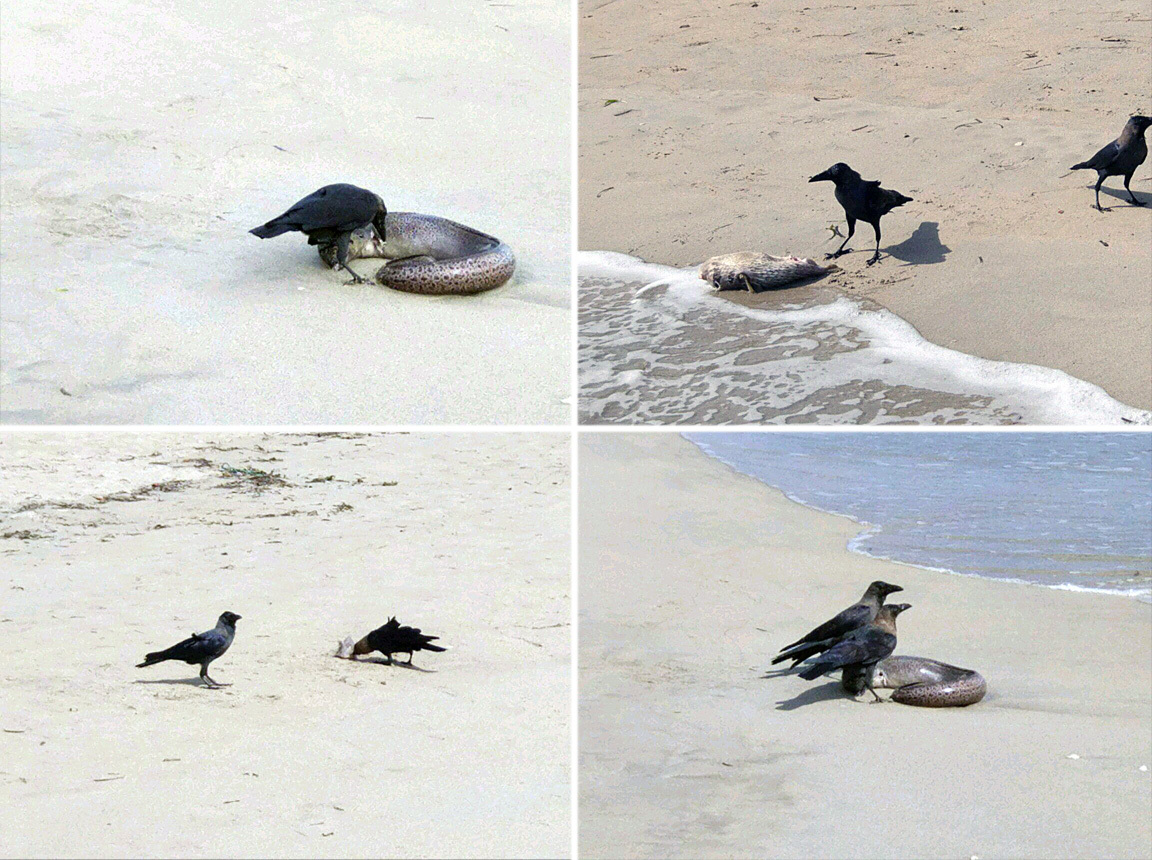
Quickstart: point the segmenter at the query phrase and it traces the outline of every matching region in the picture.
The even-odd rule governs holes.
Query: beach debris
[[[98,782],[112,781],[122,779],[124,778],[124,775],[112,775],[104,777],[98,778],[94,778],[93,781]]]
[[[1142,772],[1148,772],[1149,769],[1147,765],[1141,765],[1138,769]]]
[[[824,275],[838,267],[834,265],[826,267],[820,265],[811,259],[751,252],[740,252],[711,258],[700,266],[699,276],[719,291],[744,289],[756,293],[779,287],[798,280]]]
[[[1081,757],[1077,754],[1073,753],[1067,755],[1066,758],[1074,760],[1079,760],[1080,758]]]
[[[290,486],[289,482],[277,473],[249,467],[236,468],[223,463],[219,468],[223,476],[233,478],[233,482],[223,485],[228,488],[237,488],[245,486],[249,486],[257,490],[270,486]]]

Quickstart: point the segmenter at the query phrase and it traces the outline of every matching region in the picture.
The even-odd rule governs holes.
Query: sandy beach
[[[4,598],[0,621],[5,696],[0,737],[0,801],[4,857],[385,857],[566,857],[570,847],[570,768],[569,439],[549,434],[356,435],[4,433],[0,437],[0,526]],[[392,616],[440,637],[448,652],[415,654],[415,669],[334,658],[337,640],[366,634]],[[240,614],[234,646],[210,668],[224,689],[208,690],[195,678],[199,668],[172,661],[137,670],[143,655],[210,627],[225,609]]]
[[[1129,114],[1152,111],[1152,83],[1147,54],[1152,22],[1143,0],[1123,0],[1103,10],[1030,0],[959,4],[696,3],[674,0],[656,7],[631,0],[580,2],[579,97],[580,249],[625,252],[656,263],[687,267],[719,254],[750,250],[819,258],[839,246],[847,229],[830,184],[806,181],[839,160],[915,200],[883,218],[882,262],[864,266],[875,241],[870,225],[861,224],[837,275],[762,302],[805,300],[828,289],[872,300],[906,319],[930,342],[979,357],[1053,367],[1097,385],[1128,406],[1152,409],[1152,210],[1129,205],[1120,179],[1108,179],[1100,194],[1105,214],[1092,209],[1094,172],[1067,170],[1118,136]],[[1131,183],[1138,200],[1152,202],[1152,166],[1145,162]]]
[[[1139,858],[1148,856],[1152,719],[1152,606],[1135,600],[961,577],[870,559],[845,549],[860,525],[795,504],[773,489],[733,472],[674,434],[585,434],[580,447],[580,854],[586,857],[660,857]],[[899,653],[923,655],[977,670],[989,681],[988,697],[967,709],[927,709],[845,698],[836,681],[764,676],[776,651],[849,604],[876,578],[904,586],[899,600],[913,605],[899,620]]]
[[[2,406],[3,423],[215,424],[551,424],[567,422],[570,409],[570,6],[558,0],[464,7],[444,0],[412,5],[316,3],[290,8],[243,0],[174,7],[149,0],[82,0],[63,12],[39,4],[7,3],[3,18],[2,111]],[[518,269],[508,285],[469,298],[410,295],[375,286],[346,286],[347,274],[327,270],[299,232],[262,242],[248,232],[323,185],[340,181],[370,188],[393,210],[447,217],[501,238],[516,254]],[[382,261],[363,260],[352,266],[367,277]]]

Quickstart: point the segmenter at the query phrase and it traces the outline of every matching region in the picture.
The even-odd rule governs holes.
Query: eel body
[[[479,293],[501,286],[511,278],[515,268],[515,258],[510,248],[498,239],[459,223],[437,216],[406,212],[388,213],[385,218],[385,239],[381,240],[372,226],[353,232],[347,259],[378,257],[389,260],[374,274],[374,280],[381,285],[407,292],[435,295],[458,295]],[[331,267],[336,263],[336,246],[322,246],[319,250],[321,258]]]
[[[922,707],[961,707],[979,702],[985,695],[987,688],[986,681],[978,672],[922,657],[901,655],[894,655],[880,661],[871,671],[871,686],[893,689],[892,701]],[[845,671],[842,676],[842,688],[856,696],[865,689],[863,673]]]

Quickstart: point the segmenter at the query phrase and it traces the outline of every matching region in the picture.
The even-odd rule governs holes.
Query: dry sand
[[[468,6],[446,0],[405,4],[317,2],[276,6],[250,0],[175,5],[148,0],[80,0],[66,8],[7,2],[2,20],[3,193],[2,198],[2,413],[4,423],[178,424],[487,423],[567,423],[570,410],[570,5],[558,0]],[[509,285],[476,297],[419,297],[372,286],[344,286],[348,275],[327,270],[299,233],[263,241],[246,233],[322,185],[349,181],[380,193],[390,210],[425,212],[457,220],[503,239],[517,255],[518,271]],[[352,266],[367,276],[381,263],[367,259]]]
[[[580,249],[622,251],[659,263],[686,267],[718,254],[750,250],[818,257],[840,245],[828,225],[847,231],[830,183],[806,183],[837,160],[916,199],[883,219],[882,249],[890,255],[872,269],[863,265],[875,242],[871,226],[861,224],[834,284],[849,294],[871,298],[908,320],[931,342],[983,357],[1055,367],[1101,386],[1125,404],[1152,409],[1152,209],[1129,206],[1120,179],[1109,179],[1100,198],[1108,214],[1091,209],[1094,172],[1066,170],[1118,136],[1129,114],[1152,111],[1152,19],[1147,0],[1119,0],[1107,8],[1033,0],[812,5],[807,2],[584,1],[580,3],[579,94]],[[1152,163],[1145,162],[1131,183],[1137,198],[1152,202]],[[788,291],[799,299],[819,285]]]
[[[72,434],[0,434],[0,551],[3,567],[0,649],[5,655],[0,742],[0,852],[3,856],[534,857],[567,855],[570,845],[570,767],[569,441],[565,435],[475,434],[408,435]],[[338,638],[363,635],[393,614],[452,647],[447,653],[417,653],[414,669],[334,658]],[[224,609],[241,614],[234,646],[210,668],[213,679],[233,685],[215,692],[200,685],[197,667],[171,662],[136,670],[144,654],[211,626]],[[257,481],[222,475],[224,465],[276,472],[290,483],[257,491]]]
[[[1152,746],[1152,606],[1125,598],[1072,593],[936,573],[855,555],[844,548],[859,525],[791,503],[779,492],[730,470],[672,434],[585,434],[580,449],[580,852],[583,857],[1142,858],[1152,842],[1149,750]],[[985,700],[970,708],[934,710],[845,698],[837,681],[764,676],[776,651],[858,598],[874,578],[899,583],[913,608],[899,618],[900,653],[928,656],[981,671],[990,686]]]

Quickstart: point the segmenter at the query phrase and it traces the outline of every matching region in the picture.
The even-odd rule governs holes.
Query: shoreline
[[[850,552],[865,558],[886,562],[925,571],[953,576],[974,578],[980,580],[1051,589],[1053,590],[1117,596],[1135,600],[1145,603],[1152,603],[1152,591],[1147,588],[1138,591],[1086,586],[1066,582],[1051,585],[1041,582],[1010,577],[995,577],[960,571],[872,553],[860,548],[859,543],[883,529],[885,525],[859,519],[851,514],[830,510],[800,498],[783,488],[754,475],[749,475],[709,450],[707,438],[696,440],[688,438],[691,431],[684,431],[680,436],[701,450],[705,455],[732,470],[734,474],[750,478],[782,494],[787,500],[820,514],[846,519],[857,526],[859,533],[848,541],[845,548]]]
[[[817,512],[708,456],[679,434],[586,434],[580,452],[581,520],[581,852],[583,856],[803,857],[1144,856],[1151,830],[1144,814],[1151,799],[1146,751],[1152,740],[1152,608],[1140,602],[938,573],[856,555],[845,547],[861,527],[843,517]],[[763,676],[775,651],[854,600],[873,578],[901,584],[912,610],[900,617],[898,654],[918,654],[978,670],[990,685],[986,700],[968,708],[934,710],[845,698],[835,681]]]
[[[925,340],[982,358],[1051,367],[1098,385],[1119,401],[1152,410],[1152,250],[1148,246],[1149,211],[1126,205],[1121,182],[1107,180],[1102,201],[1112,212],[1096,213],[1086,176],[1066,170],[1117,136],[1129,114],[1149,111],[1146,55],[1134,47],[1148,36],[1135,4],[1124,4],[1096,21],[1071,6],[1053,9],[1038,0],[997,0],[941,17],[936,7],[812,7],[802,4],[716,4],[704,9],[686,0],[674,0],[652,11],[635,2],[581,4],[579,99],[580,158],[580,249],[614,250],[672,266],[696,265],[713,255],[751,250],[821,259],[847,230],[828,183],[807,184],[808,178],[839,160],[915,199],[884,218],[881,263],[864,266],[873,232],[864,224],[837,274],[824,281],[847,294],[863,295],[908,321]],[[1152,200],[1152,165],[1145,161],[1131,183],[1138,200]]]
[[[822,281],[754,296],[738,291],[716,293],[698,278],[694,268],[679,269],[612,252],[580,251],[577,256],[580,303],[580,419],[583,424],[770,424],[774,423],[1028,425],[1152,425],[1152,412],[1120,402],[1099,386],[1056,368],[987,359],[925,340],[909,322],[865,296],[842,292]]]

